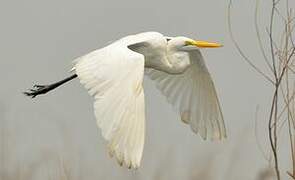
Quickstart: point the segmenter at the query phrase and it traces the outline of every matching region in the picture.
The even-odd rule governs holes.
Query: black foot
[[[49,85],[34,85],[32,89],[29,89],[29,91],[24,92],[25,95],[31,97],[31,98],[35,98],[37,96],[41,94],[44,94],[51,90],[51,86]]]

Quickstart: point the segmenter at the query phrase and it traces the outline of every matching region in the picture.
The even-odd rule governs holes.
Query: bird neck
[[[176,50],[174,49],[169,49],[167,55],[167,59],[170,64],[170,73],[180,73],[184,72],[189,65],[190,63],[189,59],[189,55],[188,52]]]

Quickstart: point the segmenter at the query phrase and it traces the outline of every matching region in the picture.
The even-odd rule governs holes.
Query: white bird
[[[189,124],[193,132],[199,133],[202,138],[221,139],[226,138],[226,132],[222,113],[213,82],[200,52],[200,48],[212,48],[221,47],[221,44],[194,40],[184,37],[166,37],[159,33],[155,32],[146,32],[134,35],[130,35],[118,40],[107,46],[80,57],[75,60],[75,64],[72,70],[75,74],[59,82],[44,86],[36,85],[29,92],[25,92],[26,95],[33,97],[46,93],[66,82],[78,77],[89,93],[95,100],[94,105],[94,109],[98,127],[101,129],[103,137],[107,140],[110,155],[116,157],[120,165],[124,164],[129,168],[138,168],[141,162],[144,144],[145,134],[145,111],[143,81],[144,74],[148,75],[155,83],[157,87],[174,107],[179,112],[181,120],[185,123]]]

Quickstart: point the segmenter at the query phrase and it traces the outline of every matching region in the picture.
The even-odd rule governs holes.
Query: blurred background
[[[271,99],[271,87],[267,82],[248,67],[234,48],[228,34],[227,21],[227,1],[208,0],[204,1],[193,0],[187,1],[156,0],[142,1],[86,0],[82,1],[62,0],[43,0],[11,1],[0,0],[0,83],[0,180],[49,180],[66,179],[71,180],[124,179],[158,180],[162,179],[191,180],[248,180],[273,179],[273,172],[269,170],[270,164],[267,159],[270,155],[267,131],[267,120],[266,116]],[[225,48],[202,51],[209,69],[213,77],[222,107],[227,130],[228,138],[221,142],[204,141],[184,124],[148,78],[144,82],[146,101],[146,140],[141,167],[137,170],[130,170],[117,164],[116,160],[109,157],[107,152],[106,143],[97,127],[93,111],[93,100],[77,80],[71,82],[49,94],[32,100],[21,93],[36,83],[44,84],[56,81],[68,76],[71,68],[73,59],[105,45],[123,36],[145,31],[157,31],[169,36],[181,35],[204,40],[221,42]],[[255,1],[238,1],[234,6],[232,19],[233,29],[243,48],[255,59],[261,58],[258,48],[253,24]],[[263,28],[267,26],[269,19],[269,4],[262,2],[259,21]],[[280,141],[280,152],[287,155],[289,151],[286,142]],[[280,160],[284,169],[288,170],[288,156],[281,155]],[[289,179],[283,172],[283,179]]]

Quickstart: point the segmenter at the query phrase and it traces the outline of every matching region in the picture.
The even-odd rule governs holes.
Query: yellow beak
[[[190,41],[186,41],[186,45],[191,45],[196,46],[200,48],[217,48],[222,47],[224,46],[218,43],[203,41],[192,40]]]

